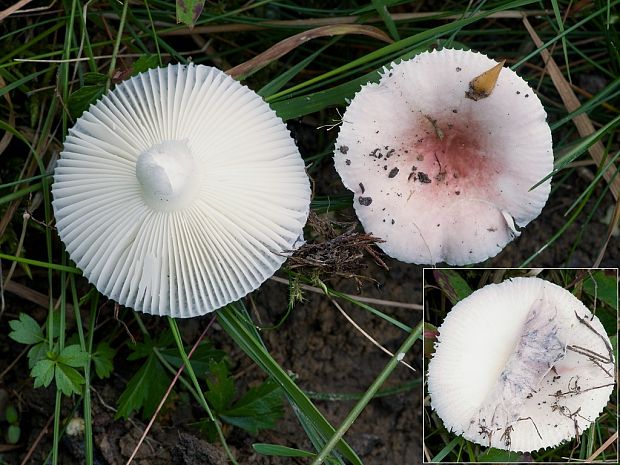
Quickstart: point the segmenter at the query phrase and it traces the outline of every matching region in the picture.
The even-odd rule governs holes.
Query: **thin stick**
[[[11,371],[11,370],[26,353],[27,353],[31,346],[26,346],[20,353],[17,357],[13,359],[9,365],[0,373],[0,383],[4,377],[7,373]]]
[[[39,443],[43,437],[47,432],[54,418],[54,415],[51,415],[44,427],[43,427],[23,459],[20,465],[26,465],[30,460]]]
[[[566,109],[569,113],[573,112],[579,108],[581,104],[547,49],[541,49],[540,54],[555,87],[560,95]],[[580,137],[586,137],[594,133],[595,129],[592,122],[587,113],[583,113],[576,116],[572,120],[578,131]],[[604,172],[604,177],[609,186],[615,200],[620,199],[620,177],[615,176],[616,171],[616,167],[612,165]],[[600,141],[596,141],[588,150],[591,157],[597,164],[602,169],[607,159],[604,146]],[[544,44],[526,17],[523,17],[523,23],[533,42],[538,49]]]
[[[239,465],[228,445],[218,420],[213,413],[207,402],[203,391],[196,376],[187,356],[175,318],[168,317],[168,322],[184,364],[187,368],[188,374],[197,393],[199,402],[215,426],[218,436],[227,455],[230,460],[234,465]]]
[[[378,299],[348,294],[342,294],[350,299],[365,303],[373,304],[381,306],[403,308],[417,310],[423,310],[423,306],[419,304],[415,304]],[[299,287],[305,290],[321,294],[325,292],[320,288],[300,283]],[[290,280],[274,276],[270,278],[270,279],[276,282],[288,285]]]
[[[125,465],[129,465],[135,457],[139,449],[146,438],[155,420],[172,390],[185,368],[185,364],[181,364],[157,407],[145,429]],[[188,354],[188,360],[192,355],[202,341],[210,328],[216,320],[216,316],[213,316],[197,340]]]
[[[33,0],[21,0],[19,1],[13,5],[1,11],[0,12],[0,21],[2,21],[7,17],[19,10],[24,6],[31,2]]]
[[[387,349],[378,342],[369,334],[354,321],[342,308],[334,299],[330,298],[330,300],[334,305],[340,312],[357,330],[373,344],[385,353],[394,358],[394,354]],[[403,360],[401,359],[398,361],[405,366],[413,371],[417,371],[413,367]]]
[[[618,433],[617,431],[600,446],[597,450],[592,453],[592,455],[585,460],[585,463],[590,463],[603,451],[618,439]]]
[[[382,371],[368,389],[364,395],[353,408],[328,442],[314,460],[311,465],[319,465],[324,463],[334,448],[339,442],[367,405],[398,364],[400,357],[393,357],[386,365]],[[419,323],[411,332],[398,350],[397,354],[405,354],[412,346],[419,337],[422,331],[423,324]]]

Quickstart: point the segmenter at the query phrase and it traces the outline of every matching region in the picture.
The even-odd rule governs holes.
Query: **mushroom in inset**
[[[366,231],[385,240],[378,245],[389,255],[405,262],[431,264],[442,262],[457,265],[480,262],[495,255],[519,233],[517,227],[523,227],[540,214],[550,192],[550,180],[531,188],[553,170],[553,159],[551,134],[541,102],[525,81],[510,70],[481,54],[467,51],[445,49],[429,53],[423,53],[410,60],[394,64],[384,71],[379,83],[365,85],[351,102],[346,111],[335,147],[335,166],[346,187],[354,193],[354,207]]]
[[[258,95],[217,69],[204,66],[171,65],[140,74],[117,86],[80,117],[67,137],[54,174],[53,204],[58,232],[71,258],[101,293],[122,304],[152,314],[190,317],[215,310],[251,292],[279,268],[300,237],[309,211],[310,189],[303,161],[284,124]]]
[[[436,349],[428,367],[428,389],[432,406],[449,430],[479,444],[513,451],[528,452],[553,446],[581,434],[601,414],[615,385],[613,352],[609,339],[600,321],[569,291],[540,278],[514,278],[498,284],[487,285],[456,304],[440,326]]]

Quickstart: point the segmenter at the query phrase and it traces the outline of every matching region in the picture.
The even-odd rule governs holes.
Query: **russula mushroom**
[[[432,406],[449,430],[479,444],[512,451],[528,452],[554,446],[581,434],[600,414],[607,403],[615,382],[613,353],[609,339],[600,321],[570,292],[545,280],[533,278],[512,278],[499,284],[487,285],[456,304],[441,324],[434,354],[428,366],[428,389]]]
[[[409,263],[432,264],[443,262],[454,265],[477,263],[495,255],[520,232],[516,229],[525,226],[540,214],[550,192],[550,180],[530,189],[553,170],[553,159],[551,135],[542,104],[528,84],[515,73],[481,54],[468,51],[445,49],[423,53],[410,60],[394,64],[384,71],[379,82],[363,86],[347,108],[335,146],[335,166],[346,187],[354,193],[354,208],[365,230],[385,240],[378,245],[390,256]]]
[[[58,232],[71,258],[100,292],[123,305],[151,314],[190,317],[215,310],[251,292],[279,268],[300,237],[309,211],[310,189],[303,161],[285,125],[259,96],[218,69],[199,65],[172,65],[140,74],[120,84],[84,113],[70,130],[54,174],[53,204]]]

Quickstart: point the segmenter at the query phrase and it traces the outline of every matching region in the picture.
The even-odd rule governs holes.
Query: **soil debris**
[[[417,174],[418,179],[421,183],[425,183],[426,184],[431,183],[431,180],[427,174],[421,171],[420,170]]]
[[[298,270],[303,269],[304,274],[318,275],[322,279],[336,277],[354,278],[359,284],[361,279],[372,281],[374,279],[360,274],[367,266],[367,255],[378,265],[387,270],[388,268],[380,256],[380,252],[374,246],[383,240],[369,234],[356,232],[357,223],[334,222],[311,211],[308,222],[318,241],[304,244],[288,259],[287,265],[290,270]]]

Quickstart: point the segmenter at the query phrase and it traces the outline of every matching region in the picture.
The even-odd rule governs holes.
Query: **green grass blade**
[[[80,270],[74,267],[39,261],[11,255],[0,252],[0,259],[5,259],[16,262],[40,267],[52,270],[61,271],[74,274],[81,274]]]
[[[460,436],[457,436],[449,442],[440,452],[431,459],[431,462],[435,463],[437,462],[441,462],[454,448],[462,439]]]
[[[320,453],[312,463],[312,465],[318,465],[322,464],[339,441],[341,441],[344,435],[359,416],[364,409],[390,375],[422,333],[423,325],[421,321],[412,331],[369,388],[364,395],[356,404],[347,416],[341,425]]]
[[[379,0],[372,0],[373,5],[384,22],[389,32],[393,39],[397,41],[400,40],[400,37],[394,21],[392,17],[387,9],[386,2]]]
[[[294,382],[279,364],[274,360],[254,333],[255,329],[250,329],[247,321],[243,321],[236,310],[239,303],[229,305],[218,311],[218,321],[223,328],[245,353],[281,386],[295,405],[304,413],[323,437],[329,437],[336,433],[334,429],[300,388]],[[356,465],[362,465],[361,460],[346,442],[340,439],[336,447],[349,461]]]
[[[575,144],[565,153],[556,160],[554,164],[554,170],[530,188],[531,191],[556,174],[560,171],[590,148],[595,143],[613,129],[620,121],[620,115],[619,115],[597,131],[590,135],[581,139]]]
[[[0,89],[0,97],[4,96],[4,95],[13,90],[35,79],[39,76],[47,72],[48,68],[35,72],[13,82],[1,88]]]
[[[228,445],[225,437],[223,433],[219,422],[215,417],[205,398],[204,393],[199,383],[192,366],[189,360],[182,341],[179,329],[174,318],[168,316],[168,321],[178,349],[183,361],[186,370],[199,397],[200,404],[207,413],[210,419],[213,423],[216,429],[221,442],[229,458],[234,465],[238,465],[237,462]]]

